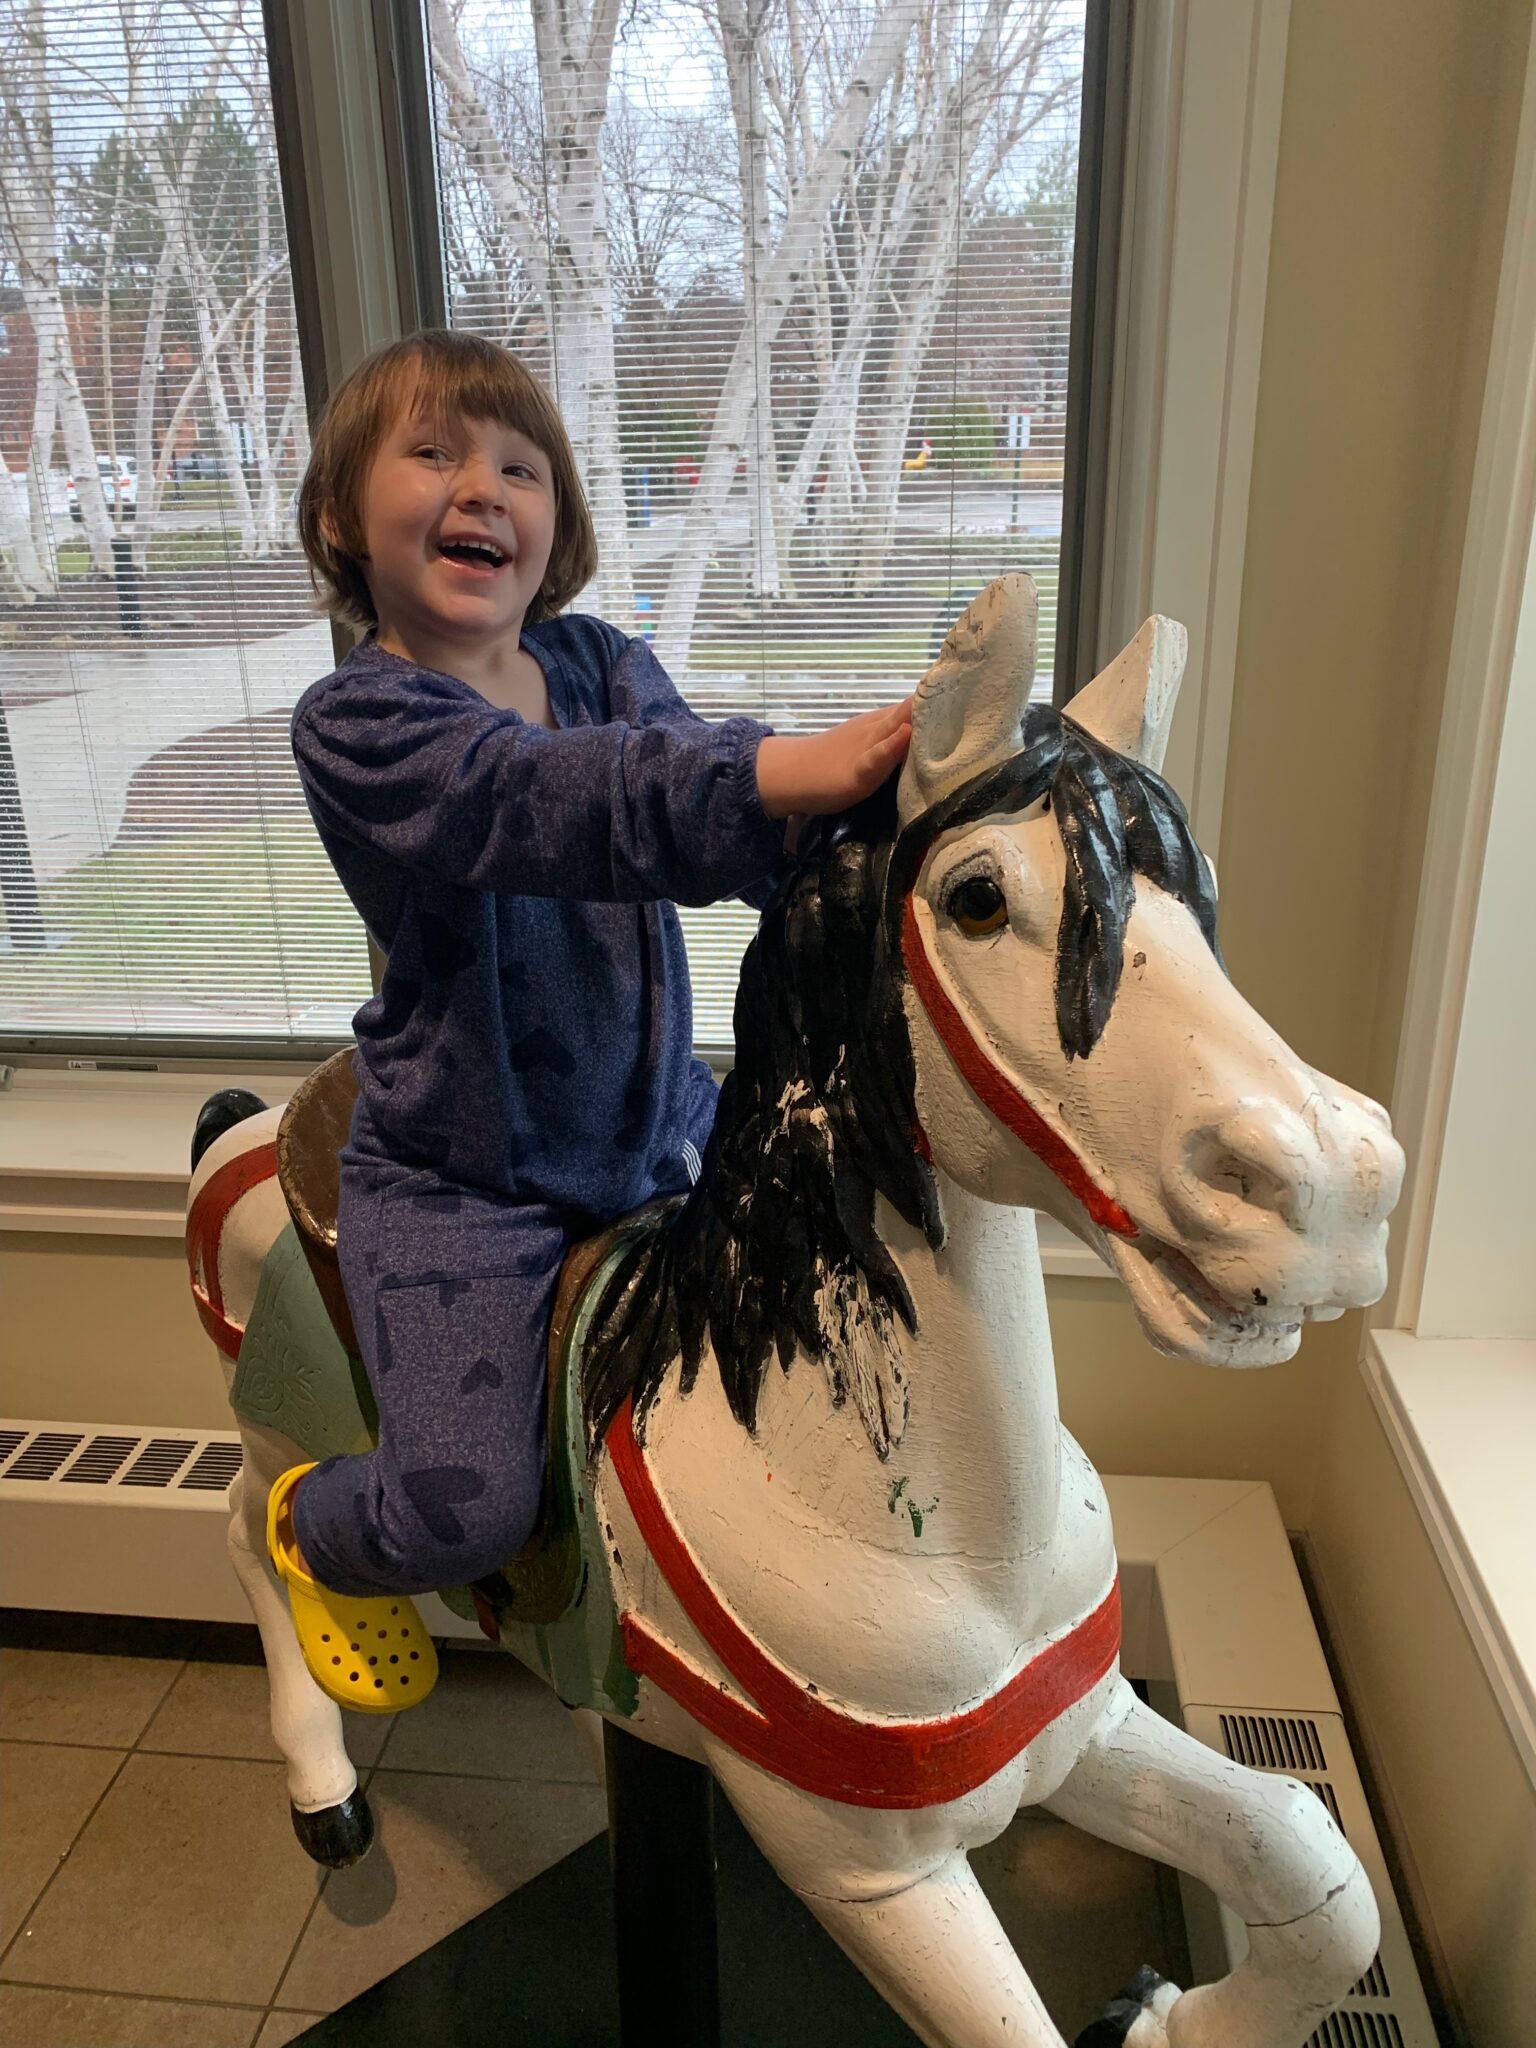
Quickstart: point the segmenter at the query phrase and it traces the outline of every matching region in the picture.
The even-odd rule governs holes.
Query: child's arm
[[[757,752],[756,777],[759,796],[769,817],[791,821],[787,844],[792,851],[800,817],[842,810],[876,791],[903,759],[910,741],[911,697],[894,705],[860,715],[815,735],[765,735]],[[600,627],[619,644],[610,680],[610,704],[614,715],[638,726],[676,719],[702,725],[644,639],[625,640],[614,628]],[[781,858],[767,875],[737,892],[752,907],[762,909],[787,864]]]
[[[491,707],[452,679],[392,661],[355,663],[305,696],[294,719],[293,743],[307,795],[319,821],[345,839],[444,881],[487,890],[614,901],[661,899],[701,904],[735,893],[775,866],[784,832],[759,795],[757,765],[765,731],[753,721],[734,718],[717,727],[690,719],[545,730]],[[778,820],[829,791],[837,780],[825,736],[786,742],[788,761],[771,762],[770,791]],[[866,734],[857,742],[861,778],[871,772]]]

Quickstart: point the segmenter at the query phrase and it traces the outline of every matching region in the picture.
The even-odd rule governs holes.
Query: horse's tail
[[[217,1091],[206,1100],[197,1117],[191,1143],[190,1165],[194,1171],[206,1151],[219,1137],[239,1123],[267,1109],[264,1101],[250,1090],[239,1088],[228,1088]]]

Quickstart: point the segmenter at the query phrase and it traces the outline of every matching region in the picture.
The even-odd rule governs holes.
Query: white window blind
[[[439,146],[439,177],[450,319],[515,349],[554,389],[580,460],[598,532],[602,567],[578,605],[653,639],[658,654],[702,716],[749,712],[784,730],[809,729],[910,690],[964,602],[1002,569],[1028,567],[1041,585],[1040,691],[1048,694],[1054,645],[1085,0],[607,0],[426,0]],[[748,911],[685,912],[701,1046],[725,1049]]]
[[[288,748],[288,714],[301,691],[333,665],[330,629],[316,614],[290,511],[308,449],[259,0],[0,0],[0,983],[0,1032],[10,1042],[103,1037],[215,1042],[341,1037],[369,988],[365,941],[308,823]]]

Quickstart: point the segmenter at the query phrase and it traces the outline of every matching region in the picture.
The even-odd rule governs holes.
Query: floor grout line
[[[44,1991],[67,1996],[90,1996],[152,2003],[169,2006],[208,2007],[244,2013],[251,2012],[264,2015],[264,2009],[247,2001],[226,2000],[212,1996],[191,1999],[169,1994],[104,1988],[96,1986],[15,1979],[0,1980],[7,1989],[25,1991]]]

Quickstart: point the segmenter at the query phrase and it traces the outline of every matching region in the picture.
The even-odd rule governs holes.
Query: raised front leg
[[[1123,1680],[1082,1756],[1045,1808],[1088,1832],[1186,1871],[1206,1884],[1247,1926],[1250,1954],[1224,1979],[1178,1994],[1146,1984],[1143,2011],[1092,2031],[1092,2041],[1124,2040],[1127,2048],[1300,2048],[1324,2015],[1370,1965],[1380,1934],[1376,1904],[1363,1868],[1315,1794],[1297,1781],[1252,1770],[1223,1758],[1143,1705]]]
[[[962,1841],[987,1839],[1001,1824],[980,1823],[972,1800],[916,1815],[835,1806],[767,1776],[729,1752],[711,1748],[709,1762],[741,1819],[776,1871],[927,2048],[1065,2048],[1065,2044],[969,1867]]]

